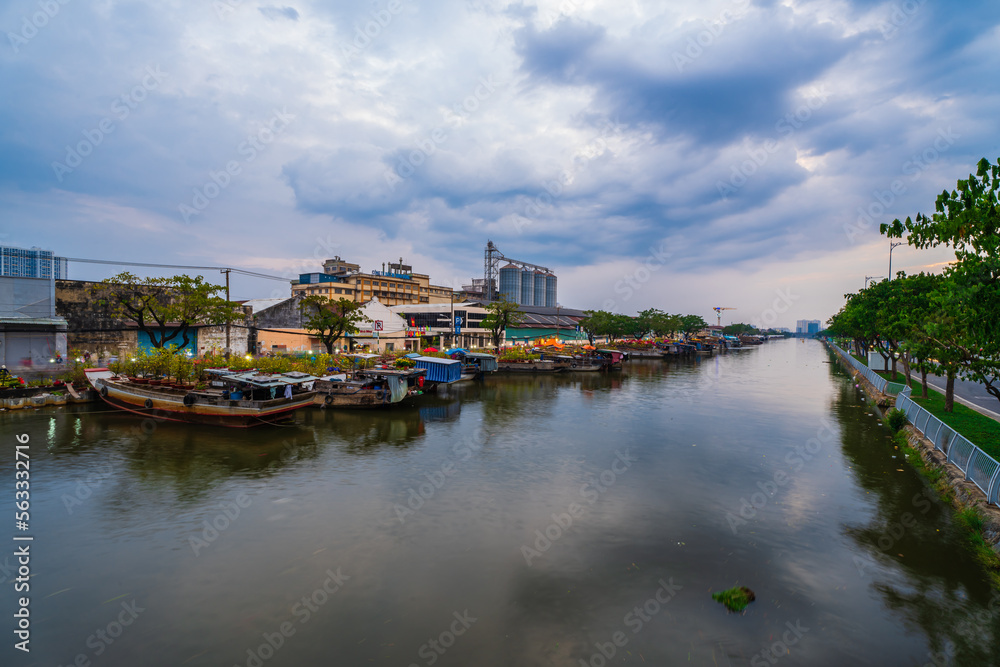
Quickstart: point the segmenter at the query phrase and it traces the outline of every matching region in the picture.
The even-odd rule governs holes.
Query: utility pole
[[[225,356],[228,360],[230,356],[231,340],[231,315],[227,304],[226,326],[226,337]],[[219,271],[226,274],[226,299],[227,303],[230,301],[230,275],[231,269],[225,269]]]
[[[903,242],[890,242],[889,261],[889,270],[888,274],[889,276],[889,280],[893,280],[893,275],[891,269],[891,262],[892,250],[896,247],[903,245]]]

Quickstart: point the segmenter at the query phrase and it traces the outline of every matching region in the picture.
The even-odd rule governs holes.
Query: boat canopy
[[[455,382],[461,379],[461,374],[462,364],[459,360],[434,357],[429,357],[421,356],[414,359],[416,368],[426,369],[427,373],[426,378],[431,381],[443,383],[448,383]]]
[[[488,372],[497,371],[499,367],[496,356],[485,353],[466,353],[465,358],[466,362],[472,362],[476,364],[481,371]]]
[[[223,369],[210,369],[212,373],[218,375],[219,380],[227,382],[239,382],[260,387],[272,387],[288,385],[297,385],[318,380],[318,377],[299,372],[292,372],[280,374],[267,374],[254,371],[234,372]]]

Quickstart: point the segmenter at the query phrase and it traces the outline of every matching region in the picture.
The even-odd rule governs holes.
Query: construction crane
[[[736,310],[736,308],[724,307],[714,307],[713,310],[715,310],[717,314],[718,320],[718,326],[721,326],[721,312],[724,310]]]

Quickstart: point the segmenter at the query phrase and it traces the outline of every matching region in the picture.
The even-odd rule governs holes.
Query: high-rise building
[[[10,246],[0,246],[0,276],[51,279],[64,279],[68,277],[68,262],[66,258],[56,257],[53,252],[36,247],[28,249]]]
[[[822,322],[819,320],[798,320],[796,324],[796,334],[807,335],[818,333],[822,328]]]

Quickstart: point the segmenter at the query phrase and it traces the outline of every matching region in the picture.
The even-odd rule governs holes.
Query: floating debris
[[[712,598],[726,606],[731,611],[736,612],[740,612],[745,610],[749,603],[755,600],[755,592],[744,586],[735,587],[716,593],[712,593]]]

